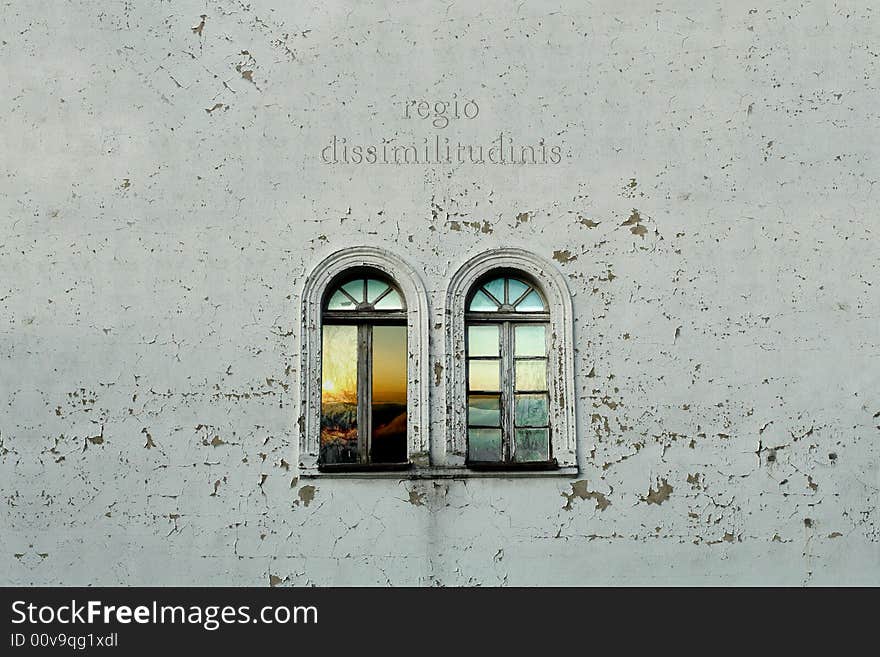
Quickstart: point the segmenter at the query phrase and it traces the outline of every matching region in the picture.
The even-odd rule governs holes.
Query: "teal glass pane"
[[[356,307],[354,303],[341,291],[337,290],[331,297],[326,308],[329,310],[354,310]]]
[[[389,288],[389,285],[385,282],[373,279],[368,279],[367,284],[367,301],[373,304],[379,296]]]
[[[475,395],[473,394],[468,396],[468,424],[472,425],[500,427],[500,396],[496,395]]]
[[[403,308],[402,298],[398,292],[392,289],[389,293],[373,305],[376,310],[402,310]]]
[[[489,298],[486,294],[481,291],[477,291],[472,300],[470,305],[469,310],[474,311],[493,312],[498,310],[498,305]]]
[[[515,364],[515,384],[516,390],[541,391],[547,390],[547,364],[546,359],[540,359],[538,360],[518,360]]]
[[[496,462],[501,460],[502,456],[502,452],[501,429],[494,429],[472,428],[468,430],[468,461],[483,461]]]
[[[549,400],[547,394],[517,394],[515,397],[515,425],[518,427],[542,427],[549,425],[549,415],[548,408]]]
[[[532,290],[516,307],[516,312],[540,312],[545,310],[543,300],[537,291]]]
[[[526,325],[514,325],[515,355],[519,357],[530,356],[546,356],[546,327],[543,325]]]
[[[487,325],[473,325],[468,327],[468,356],[491,356],[495,357],[499,356],[500,351],[499,342],[499,325],[493,324]]]
[[[509,287],[509,299],[508,303],[512,304],[518,300],[528,288],[529,286],[523,282],[516,279],[509,279],[508,285]]]
[[[478,391],[500,391],[500,360],[495,359],[491,360],[469,360],[469,390]]]
[[[364,279],[356,279],[358,280],[351,281],[341,286],[351,297],[360,303],[364,301]]]
[[[543,429],[516,429],[514,437],[514,445],[513,460],[516,462],[541,462],[549,460],[549,430],[545,428]]]
[[[483,288],[487,291],[497,300],[502,303],[506,303],[504,291],[504,278],[498,278],[483,285]]]

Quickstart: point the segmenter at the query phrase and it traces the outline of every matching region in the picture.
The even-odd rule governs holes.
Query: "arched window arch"
[[[466,465],[472,468],[545,469],[568,475],[577,471],[574,399],[571,299],[563,275],[549,263],[523,249],[499,249],[476,255],[453,275],[446,298],[447,443],[446,462],[449,466]]]
[[[358,247],[334,253],[317,267],[306,280],[303,292],[303,316],[301,344],[300,455],[301,472],[305,477],[323,471],[379,469],[392,470],[428,462],[427,437],[428,378],[427,373],[427,303],[424,290],[415,272],[394,256],[379,248]]]

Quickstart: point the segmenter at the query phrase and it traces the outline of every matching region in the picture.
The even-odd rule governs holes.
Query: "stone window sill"
[[[425,479],[466,479],[489,478],[499,479],[561,477],[578,476],[578,468],[573,466],[550,469],[474,469],[463,467],[451,467],[435,466],[421,467],[411,466],[394,469],[363,468],[347,470],[338,469],[322,470],[313,470],[301,472],[300,477],[304,479],[372,479],[412,480]]]

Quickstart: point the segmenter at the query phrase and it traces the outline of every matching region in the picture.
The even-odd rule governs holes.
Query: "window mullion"
[[[501,326],[501,354],[502,358],[501,377],[501,403],[503,411],[502,416],[502,460],[508,462],[512,460],[513,453],[514,399],[513,395],[514,373],[512,322],[504,322]]]
[[[363,323],[358,325],[358,443],[359,461],[364,464],[369,462],[371,436],[372,432],[371,422],[372,398],[372,325]]]

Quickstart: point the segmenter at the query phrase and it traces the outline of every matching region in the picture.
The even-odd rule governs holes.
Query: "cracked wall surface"
[[[718,2],[524,3],[313,3],[272,1],[76,2],[5,3],[0,16],[0,63],[6,83],[0,102],[0,523],[0,583],[8,585],[165,584],[185,585],[880,584],[880,290],[877,205],[879,22],[871,3],[780,2],[770,7]],[[579,476],[573,478],[303,479],[298,471],[299,288],[305,275],[331,252],[353,244],[383,246],[417,269],[429,293],[431,442],[446,441],[443,298],[452,272],[482,250],[508,246],[526,248],[559,268],[573,295]],[[502,131],[524,142],[562,144],[562,161],[551,165],[326,165],[319,155],[334,135],[372,143],[436,135],[487,143]],[[407,100],[455,98],[478,101],[480,116],[441,129],[403,115]]]

